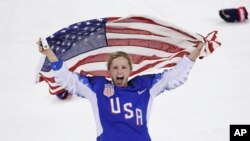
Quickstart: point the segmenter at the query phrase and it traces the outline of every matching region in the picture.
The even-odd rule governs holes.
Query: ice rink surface
[[[142,15],[150,15],[167,21],[188,30],[205,35],[211,31],[218,30],[218,38],[222,44],[221,48],[217,49],[212,55],[202,60],[197,61],[191,73],[187,82],[182,86],[156,98],[154,102],[149,123],[149,129],[153,141],[229,141],[229,125],[234,124],[250,124],[250,47],[249,43],[250,23],[226,23],[218,16],[218,11],[223,8],[231,8],[241,6],[245,6],[250,12],[250,2],[245,0],[168,0],[75,0],[0,0],[0,7],[1,18],[0,27],[0,41],[1,45],[0,50],[0,88],[1,92],[0,97],[0,141],[95,141],[96,135],[94,117],[89,102],[85,99],[74,97],[66,101],[62,101],[49,94],[47,84],[43,83],[35,84],[35,72],[41,55],[38,51],[35,43],[38,37],[46,37],[58,30],[73,23],[89,19],[113,16]]]

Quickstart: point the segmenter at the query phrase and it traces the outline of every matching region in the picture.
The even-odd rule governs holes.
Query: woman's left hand
[[[206,43],[202,42],[200,43],[199,43],[198,47],[189,54],[188,57],[191,61],[195,61],[197,58],[198,57],[199,57],[201,50],[205,44]]]

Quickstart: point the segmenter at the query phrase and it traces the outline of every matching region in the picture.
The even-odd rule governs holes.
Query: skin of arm
[[[38,39],[37,44],[39,48],[39,52],[43,54],[48,57],[48,58],[51,63],[59,61],[58,60],[58,59],[56,55],[54,53],[51,48],[46,46],[47,45],[43,46],[41,38],[39,38],[39,41]]]
[[[200,43],[197,48],[190,53],[187,57],[192,61],[194,62],[197,58],[198,56],[199,58],[200,52],[205,43]]]

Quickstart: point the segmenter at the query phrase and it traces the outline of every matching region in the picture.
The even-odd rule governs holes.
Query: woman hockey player
[[[105,77],[98,76],[88,77],[84,75],[81,75],[70,72],[62,60],[58,59],[54,53],[50,48],[44,49],[40,40],[37,43],[39,47],[39,51],[43,54],[46,55],[51,63],[51,68],[54,70],[56,83],[63,87],[71,93],[88,99],[90,102],[94,112],[97,129],[97,141],[151,141],[147,126],[148,119],[152,103],[155,97],[162,93],[165,90],[171,90],[183,84],[187,79],[189,73],[204,44],[200,43],[196,49],[191,52],[188,56],[184,56],[177,64],[176,66],[169,70],[166,70],[159,74],[153,74],[149,75],[137,76],[129,80],[129,77],[132,70],[132,62],[127,53],[119,51],[110,56],[107,63],[107,69],[113,81],[106,80]]]

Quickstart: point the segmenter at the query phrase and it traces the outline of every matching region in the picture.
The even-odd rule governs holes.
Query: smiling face
[[[126,53],[122,52],[117,52],[110,56],[108,63],[108,69],[113,82],[116,86],[121,87],[126,87],[128,82],[128,79],[132,70],[132,64],[130,59]]]

